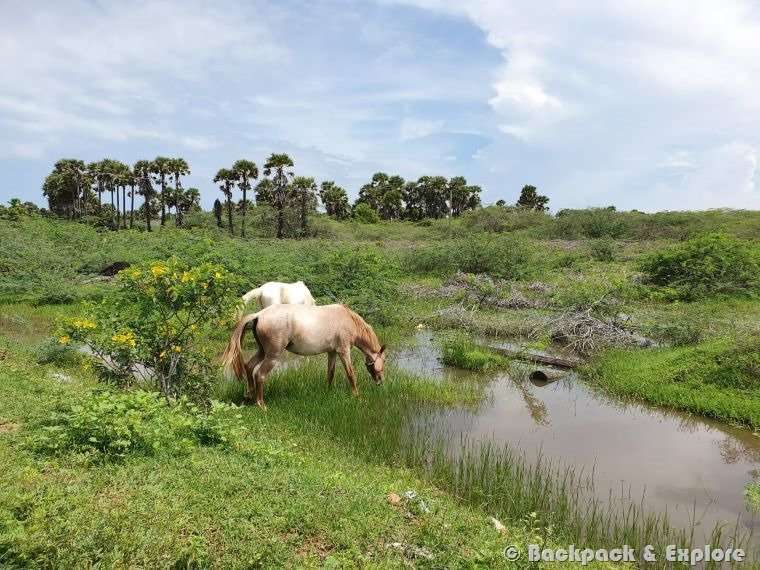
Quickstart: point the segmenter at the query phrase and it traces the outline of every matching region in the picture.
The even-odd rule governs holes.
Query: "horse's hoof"
[[[256,404],[261,410],[265,411],[267,410],[267,406],[262,402],[257,402]]]

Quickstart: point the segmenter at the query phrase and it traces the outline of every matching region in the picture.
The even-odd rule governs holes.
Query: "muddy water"
[[[573,374],[554,382],[530,382],[525,371],[518,370],[493,376],[487,386],[487,397],[477,411],[449,410],[436,413],[430,421],[442,422],[456,435],[465,435],[468,440],[504,442],[525,452],[529,459],[541,455],[588,472],[593,469],[596,490],[601,500],[609,500],[611,490],[616,501],[641,503],[642,496],[648,512],[667,512],[672,525],[687,528],[694,523],[708,534],[717,522],[753,531],[752,542],[757,543],[760,536],[760,519],[747,510],[743,494],[746,483],[760,477],[760,436],[716,422],[640,404],[617,402],[593,391]],[[395,359],[398,366],[422,374],[466,381],[474,373],[442,367],[438,359],[438,349],[428,332],[417,334],[417,346],[398,353]]]

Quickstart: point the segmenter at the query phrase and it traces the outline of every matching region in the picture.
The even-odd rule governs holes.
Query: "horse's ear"
[[[385,352],[386,346],[387,345],[382,345],[380,350],[379,353],[381,355]]]

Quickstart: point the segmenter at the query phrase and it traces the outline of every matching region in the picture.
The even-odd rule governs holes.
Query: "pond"
[[[754,478],[760,478],[760,438],[752,432],[714,421],[638,403],[616,401],[589,387],[572,372],[554,382],[530,382],[527,372],[533,368],[516,366],[508,373],[495,373],[488,377],[485,400],[476,410],[454,409],[437,411],[419,421],[431,421],[443,426],[455,436],[451,441],[459,441],[463,437],[470,441],[505,443],[524,452],[529,460],[544,457],[594,474],[595,491],[601,501],[614,500],[623,503],[643,504],[648,512],[667,513],[672,525],[685,528],[696,526],[696,536],[709,533],[717,523],[751,532],[753,544],[759,542],[760,518],[747,510],[743,489]],[[481,374],[444,367],[439,360],[439,350],[430,331],[419,331],[416,346],[398,352],[394,359],[400,368],[424,375],[463,381],[484,380]]]

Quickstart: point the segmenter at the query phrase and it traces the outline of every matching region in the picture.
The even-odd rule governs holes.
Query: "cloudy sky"
[[[484,201],[515,200],[522,184],[531,183],[550,196],[552,208],[615,205],[622,209],[699,209],[717,207],[760,207],[760,3],[754,0],[618,0],[607,2],[481,0],[275,1],[195,1],[113,2],[81,0],[23,2],[0,0],[0,201],[16,196],[41,202],[40,183],[56,159],[66,156],[92,160],[108,156],[128,162],[161,154],[186,157],[193,171],[184,185],[200,187],[206,206],[220,193],[210,180],[217,169],[243,157],[261,164],[271,151],[291,153],[299,173],[340,182],[352,195],[378,169],[413,179],[424,174],[462,175],[484,187]]]

